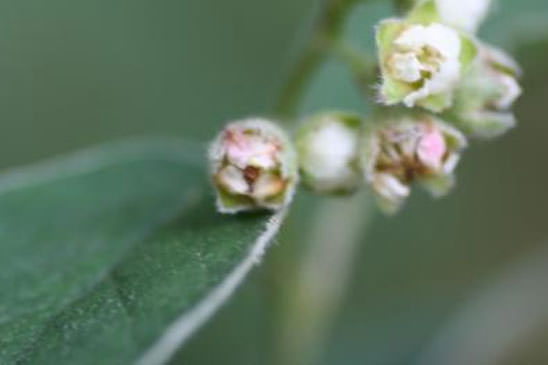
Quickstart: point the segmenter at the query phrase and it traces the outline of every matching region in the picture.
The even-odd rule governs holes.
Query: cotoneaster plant
[[[388,19],[368,19],[366,37],[376,42],[376,51],[365,51],[348,40],[343,31],[358,4],[376,5],[380,0],[323,0],[320,14],[288,79],[284,81],[274,116],[246,117],[228,122],[209,145],[178,140],[137,140],[98,147],[74,156],[0,175],[0,273],[5,289],[0,297],[0,364],[128,364],[151,365],[182,362],[172,358],[235,291],[253,267],[259,263],[288,216],[287,228],[268,266],[268,309],[276,313],[275,324],[281,364],[317,364],[314,354],[326,339],[329,322],[341,301],[362,236],[375,207],[392,216],[402,210],[416,187],[427,190],[434,198],[448,195],[456,185],[456,177],[470,143],[477,139],[491,140],[502,135],[518,124],[512,107],[523,91],[518,81],[522,71],[516,61],[502,50],[480,39],[476,33],[494,5],[491,0],[385,0],[395,11]],[[330,98],[357,94],[357,108],[326,109],[324,95],[317,104],[300,102],[318,67],[335,58],[356,85],[347,85],[349,93],[337,85],[321,85]],[[304,205],[292,207],[296,195]],[[300,186],[312,192],[300,195]]]
[[[218,138],[212,145],[212,151],[224,150],[229,152],[210,154],[213,185],[217,192],[219,213],[232,213],[244,210],[265,210],[285,215],[290,207],[299,183],[318,197],[323,196],[306,215],[317,217],[296,223],[290,222],[291,228],[309,236],[300,260],[287,260],[294,252],[282,245],[282,258],[273,264],[272,276],[288,271],[293,274],[290,287],[280,290],[285,299],[280,323],[282,342],[280,363],[316,364],[317,346],[327,339],[326,329],[348,280],[347,274],[357,252],[358,233],[368,226],[370,199],[386,215],[395,215],[402,209],[417,185],[436,198],[447,196],[455,186],[458,168],[471,140],[498,138],[516,125],[513,105],[522,92],[519,80],[522,71],[516,61],[502,50],[478,38],[477,32],[493,5],[491,0],[394,0],[399,14],[379,21],[371,30],[376,43],[376,54],[368,54],[341,36],[343,21],[358,0],[326,1],[323,17],[317,22],[317,33],[304,53],[282,94],[278,110],[283,127],[266,118],[262,123],[269,131],[266,139],[283,143],[250,143],[246,145],[245,161],[236,162],[226,145],[230,138]],[[360,91],[367,114],[362,115],[355,110],[313,110],[311,114],[298,116],[299,100],[315,69],[328,56],[342,60]],[[228,124],[223,133],[248,122],[244,121]],[[317,280],[324,277],[328,266],[330,275],[327,280]],[[292,157],[280,158],[281,151]],[[249,131],[249,138],[258,133]]]

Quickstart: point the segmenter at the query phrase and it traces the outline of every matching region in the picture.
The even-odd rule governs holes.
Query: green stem
[[[354,77],[354,80],[360,89],[365,98],[376,98],[371,94],[375,91],[372,86],[375,82],[378,72],[378,65],[377,60],[355,46],[349,42],[342,39],[325,39],[325,48],[329,50],[331,54],[337,57],[338,59],[347,64]]]
[[[342,300],[345,296],[358,248],[361,242],[360,238],[365,230],[370,217],[370,205],[364,194],[347,198],[334,197],[323,200],[315,207],[313,217],[308,217],[307,221],[313,221],[302,243],[306,246],[304,256],[287,288],[288,292],[285,297],[283,316],[280,324],[278,364],[291,365],[309,365],[318,363],[323,354],[333,321],[338,314]]]
[[[397,9],[400,14],[404,14],[408,12],[411,8],[417,4],[419,0],[395,0],[396,9]],[[453,1],[457,1],[459,0],[455,0]]]
[[[302,245],[295,247],[287,245],[279,246],[271,259],[270,271],[274,282],[279,311],[277,345],[274,363],[286,365],[313,365],[321,355],[334,317],[338,312],[341,300],[344,296],[352,270],[353,262],[364,228],[367,224],[371,205],[362,194],[357,197],[322,199],[314,205],[314,218],[308,214],[304,223],[298,219],[292,219],[285,231],[293,231]],[[341,39],[344,23],[349,12],[359,0],[326,0],[323,9],[311,37],[280,96],[277,111],[282,118],[293,118],[297,112],[306,89],[312,77],[328,54],[337,57],[348,65],[365,94],[369,94],[377,73],[376,62]],[[291,278],[291,283],[276,281],[283,274],[284,279]]]
[[[325,49],[322,45],[324,39],[339,39],[342,32],[345,20],[350,10],[360,0],[325,0],[322,12],[312,32],[312,36],[305,48],[301,56],[290,75],[281,93],[276,110],[279,115],[284,118],[291,118],[295,116],[305,90],[311,78],[324,59],[326,55]]]

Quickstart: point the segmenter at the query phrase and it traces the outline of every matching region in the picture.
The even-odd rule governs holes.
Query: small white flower
[[[297,134],[297,146],[299,157],[299,162],[304,182],[314,190],[324,192],[342,192],[354,190],[359,183],[360,177],[357,164],[359,135],[361,124],[360,117],[338,113],[328,113],[311,118],[304,123]]]
[[[393,105],[402,102],[408,107],[420,106],[435,112],[440,112],[451,106],[453,93],[460,81],[466,69],[476,55],[476,49],[473,41],[463,36],[456,30],[446,25],[436,22],[424,24],[391,19],[382,22],[377,31],[377,42],[383,80],[381,91],[381,100],[388,105]]]
[[[408,95],[403,100],[406,106],[411,107],[415,106],[416,102],[431,95],[443,93],[452,90],[460,80],[460,63],[461,41],[457,32],[449,27],[439,24],[432,24],[428,26],[415,25],[408,28],[394,42],[398,50],[393,56],[407,55],[408,60],[406,66],[417,78],[411,81],[400,78],[401,81],[413,83],[422,81],[422,86]],[[392,70],[394,76],[397,80],[400,75]]]
[[[487,15],[492,2],[491,0],[436,0],[437,9],[442,22],[467,32],[474,33],[478,30],[479,25],[483,22]]]
[[[419,118],[406,117],[393,121],[386,121],[375,127],[365,135],[364,148],[362,152],[362,167],[367,181],[378,198],[381,208],[390,214],[396,212],[410,194],[411,183],[418,181],[436,196],[440,196],[448,192],[453,183],[453,173],[459,159],[462,149],[466,147],[466,139],[459,131],[449,125],[430,116],[423,116]]]
[[[211,146],[209,155],[212,177],[217,193],[217,204],[219,212],[230,213],[261,208],[276,210],[289,203],[293,195],[297,181],[297,170],[295,153],[289,141],[281,129],[271,122],[263,119],[249,119],[243,121],[231,123],[223,130]]]

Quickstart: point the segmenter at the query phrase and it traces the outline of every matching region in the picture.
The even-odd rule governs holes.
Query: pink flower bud
[[[211,147],[209,155],[212,172],[212,179],[217,191],[217,205],[220,212],[230,213],[261,208],[276,210],[289,203],[294,191],[297,180],[297,170],[295,153],[289,141],[282,130],[272,123],[261,119],[250,119],[229,124],[220,134]]]
[[[243,169],[248,166],[252,166],[265,169],[274,168],[280,157],[280,149],[279,142],[274,138],[268,138],[265,136],[245,134],[244,130],[236,128],[229,129],[227,128],[224,132],[223,138],[226,145],[226,154],[229,161],[236,166]]]
[[[414,182],[418,182],[432,192],[433,196],[440,196],[448,192],[453,183],[453,172],[459,160],[461,151],[466,145],[466,139],[459,131],[447,124],[428,115],[424,115],[420,117],[405,117],[391,121],[383,121],[366,134],[362,154],[362,167],[364,171],[366,180],[377,197],[381,208],[388,213],[395,213],[410,194],[411,186]]]

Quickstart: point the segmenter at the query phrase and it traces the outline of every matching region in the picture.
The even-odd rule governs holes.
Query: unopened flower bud
[[[452,186],[454,181],[453,172],[459,160],[461,152],[467,145],[465,137],[457,130],[449,125],[430,116],[426,115],[421,117],[407,117],[392,121],[385,121],[371,128],[365,135],[361,156],[362,166],[366,180],[377,197],[381,208],[388,213],[397,212],[410,194],[412,183],[418,182],[426,188],[435,196],[440,196],[446,194]]]
[[[517,80],[521,72],[519,67],[514,60],[503,52],[491,46],[481,45],[478,59],[474,63],[470,71],[464,79],[456,93],[455,106],[446,117],[453,119],[457,125],[467,133],[475,137],[488,138],[499,136],[515,125],[515,118],[511,108],[513,104],[521,94],[522,90]]]
[[[247,210],[262,209],[278,210],[289,203],[293,196],[298,177],[295,152],[290,142],[283,131],[273,123],[262,119],[249,119],[227,125],[210,147],[209,156],[211,167],[212,178],[217,194],[217,206],[219,211],[223,213],[234,213]]]
[[[382,74],[383,78],[380,93],[381,101],[387,105],[402,103],[409,107],[419,106],[435,112],[440,112],[450,107],[453,102],[453,93],[471,63],[476,56],[477,51],[474,41],[453,28],[442,23],[434,4],[432,9],[422,4],[410,13],[409,17],[403,20],[389,19],[382,22],[377,29],[377,43]]]
[[[362,177],[359,171],[358,152],[359,137],[362,121],[359,116],[340,113],[326,113],[311,118],[304,122],[297,133],[297,147],[302,178],[305,184],[312,189],[319,192],[336,193],[350,192],[356,189]]]

